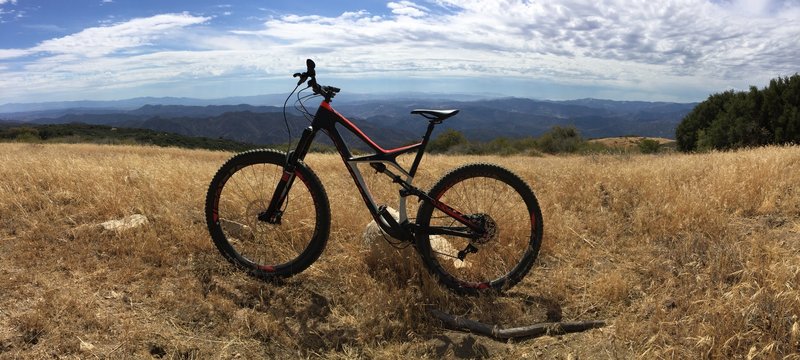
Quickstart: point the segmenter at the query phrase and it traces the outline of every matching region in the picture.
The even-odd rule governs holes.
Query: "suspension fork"
[[[316,134],[317,130],[311,126],[303,130],[303,132],[295,150],[289,152],[287,158],[282,175],[274,191],[269,204],[266,210],[258,215],[258,220],[274,224],[280,224],[283,213],[282,208],[287,198],[289,192],[296,177],[296,169],[299,161],[303,160],[308,152]]]

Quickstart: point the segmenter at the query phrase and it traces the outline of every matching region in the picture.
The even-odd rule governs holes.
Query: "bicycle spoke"
[[[275,163],[259,162],[235,166],[231,165],[233,173],[228,175],[227,180],[218,194],[219,198],[216,211],[220,230],[225,241],[239,257],[256,264],[275,266],[293,261],[306,251],[314,237],[317,222],[316,211],[317,202],[313,200],[307,184],[303,181],[295,181],[289,193],[293,205],[286,210],[280,224],[271,224],[257,220],[258,215],[268,207],[270,198],[282,176],[283,170],[283,156],[278,157],[273,153],[268,153],[275,158]],[[217,195],[218,190],[212,190],[210,194]],[[289,202],[288,198],[284,204],[288,206]],[[245,154],[241,156],[255,156]]]
[[[532,251],[531,243],[538,240],[531,225],[528,202],[517,187],[520,182],[514,175],[491,165],[472,165],[460,168],[438,182],[434,189],[441,188],[443,192],[437,194],[440,201],[462,213],[467,218],[483,227],[485,232],[463,237],[452,234],[428,235],[428,245],[421,247],[430,251],[430,255],[423,254],[423,261],[436,263],[431,267],[441,275],[439,280],[459,291],[464,289],[461,284],[472,284],[477,287],[492,286],[502,286],[506,281],[516,282],[529,270],[535,255],[526,257]],[[445,213],[434,208],[430,214],[423,213],[422,221],[433,229],[438,228],[442,229],[464,227],[460,223]],[[441,240],[434,240],[435,236],[446,240],[446,248],[441,248]],[[459,254],[463,254],[463,261],[457,261]],[[425,204],[426,208],[432,208],[431,204]],[[528,192],[529,196],[535,201],[534,197]]]

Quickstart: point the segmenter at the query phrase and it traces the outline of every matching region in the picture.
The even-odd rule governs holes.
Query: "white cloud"
[[[721,83],[742,79],[763,82],[774,76],[797,71],[799,22],[798,5],[765,1],[743,8],[744,1],[717,4],[698,0],[677,0],[657,2],[604,1],[565,1],[553,2],[442,0],[437,3],[446,7],[445,14],[415,17],[431,10],[408,1],[388,3],[396,17],[375,17],[365,13],[348,13],[338,17],[302,16],[287,16],[266,21],[264,30],[254,33],[291,43],[287,51],[338,60],[332,64],[344,73],[360,64],[396,72],[419,73],[426,72],[462,76],[491,76],[495,74],[568,82],[596,83],[600,81],[639,86],[646,82],[677,81],[684,78],[697,84],[712,82]]]
[[[38,52],[77,54],[93,57],[107,55],[123,49],[130,49],[150,45],[156,40],[167,36],[171,30],[179,29],[188,26],[202,23],[210,19],[206,17],[197,17],[185,13],[181,14],[166,14],[145,18],[139,18],[109,26],[89,28],[78,33],[59,38],[44,41],[31,50]]]
[[[401,16],[419,17],[424,16],[429,9],[423,6],[418,5],[410,1],[403,0],[398,2],[388,2],[387,7],[391,9],[393,14]]]
[[[25,56],[31,54],[31,51],[23,49],[0,49],[0,60],[4,59],[8,59],[20,57]]]
[[[71,35],[46,41],[31,49],[0,49],[0,59],[20,58],[25,71],[0,70],[0,86],[24,92],[44,91],[49,88],[116,88],[158,83],[214,81],[255,77],[284,76],[301,68],[305,57],[317,59],[320,75],[329,78],[477,78],[611,88],[630,94],[664,94],[663,97],[680,98],[680,92],[716,92],[733,86],[744,88],[751,84],[765,84],[772,77],[797,73],[800,54],[800,4],[790,1],[745,1],[667,0],[659,2],[564,0],[558,2],[443,0],[424,2],[401,1],[387,2],[388,15],[379,16],[354,9],[337,16],[303,15],[272,16],[259,30],[213,31],[213,19],[189,14],[166,14],[83,30]]]
[[[0,24],[8,22],[8,17],[4,15],[10,15],[14,18],[17,19],[21,18],[25,16],[25,11],[18,11],[14,9],[6,10],[0,7]],[[18,4],[16,0],[0,0],[0,5],[10,4],[14,5]]]

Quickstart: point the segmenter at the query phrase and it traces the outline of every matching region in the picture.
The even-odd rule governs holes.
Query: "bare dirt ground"
[[[362,232],[370,218],[340,161],[335,155],[311,154],[307,161],[324,182],[333,210],[331,239],[321,258],[305,272],[280,284],[266,284],[235,271],[216,251],[207,232],[202,208],[210,177],[231,154],[131,146],[0,144],[0,354],[0,358],[243,358],[709,358],[797,358],[800,347],[800,147],[779,147],[694,155],[602,155],[555,157],[501,157],[427,156],[417,184],[426,189],[448,169],[467,162],[497,162],[520,174],[536,192],[544,214],[545,240],[538,261],[528,276],[505,296],[462,298],[440,288],[424,269],[412,247],[378,259],[362,248]],[[550,320],[608,320],[608,327],[574,334],[501,342],[444,328],[424,310],[429,306],[489,323],[513,327]],[[96,224],[138,213],[148,217],[148,224],[128,231],[104,231]],[[396,204],[396,189],[370,177],[370,187],[389,204]]]

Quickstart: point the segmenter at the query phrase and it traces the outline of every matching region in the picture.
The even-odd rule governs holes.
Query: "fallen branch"
[[[552,322],[539,323],[528,326],[509,328],[501,328],[496,325],[491,325],[457,316],[451,315],[435,309],[429,309],[429,312],[435,317],[441,321],[448,327],[454,330],[467,331],[500,340],[534,337],[545,335],[555,335],[569,333],[580,332],[605,326],[605,321]]]

